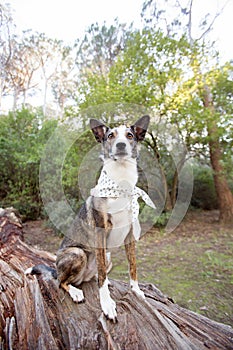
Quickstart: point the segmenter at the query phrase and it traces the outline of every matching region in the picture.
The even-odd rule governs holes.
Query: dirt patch
[[[62,239],[62,238],[58,236],[54,230],[48,226],[47,222],[44,220],[38,220],[34,221],[28,221],[24,223],[24,241],[28,244],[33,246],[39,249],[48,251],[54,253],[57,251],[59,246]]]
[[[152,229],[137,243],[137,260],[139,281],[154,283],[162,292],[170,297],[180,305],[220,322],[233,325],[233,228],[218,225],[218,211],[200,211],[196,210],[188,213],[183,221],[175,231],[169,234],[162,229]],[[31,221],[24,224],[25,241],[42,249],[55,253],[62,239],[56,235],[53,230],[47,227],[45,221]],[[128,281],[128,268],[123,246],[112,251],[113,268],[109,277]]]

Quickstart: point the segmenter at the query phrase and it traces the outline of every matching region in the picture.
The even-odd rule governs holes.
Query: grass
[[[163,232],[154,230],[146,236],[138,243],[137,254],[137,260],[139,281],[144,282],[149,282],[155,284],[163,293],[167,295],[180,305],[217,321],[227,324],[233,325],[233,229],[223,229],[216,225],[212,226],[208,225],[208,229],[205,228],[202,234],[198,229],[191,234],[176,232],[167,235]],[[128,269],[123,247],[118,249],[113,256],[113,269],[111,273],[112,278],[124,280],[128,280]]]

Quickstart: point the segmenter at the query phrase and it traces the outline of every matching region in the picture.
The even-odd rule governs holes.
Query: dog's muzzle
[[[115,147],[116,151],[115,149],[115,154],[113,155],[118,156],[127,156],[129,151],[128,149],[127,151],[127,146],[125,142],[120,142],[116,143]]]
[[[124,151],[126,148],[126,144],[123,142],[119,142],[116,144],[116,148],[120,151]]]

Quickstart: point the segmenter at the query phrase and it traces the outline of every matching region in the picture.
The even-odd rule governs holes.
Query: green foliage
[[[42,208],[42,204],[39,195],[39,165],[44,146],[47,141],[49,136],[54,129],[57,123],[54,121],[44,121],[38,110],[34,112],[26,109],[23,109],[14,113],[10,112],[7,116],[0,116],[0,200],[2,206],[14,206],[25,218],[34,219],[40,215]]]
[[[81,105],[82,108],[92,105],[96,105],[101,103],[116,102],[135,103],[140,105],[162,107],[166,100],[166,96],[170,94],[172,85],[176,85],[182,75],[182,69],[185,63],[182,54],[188,48],[188,44],[184,37],[177,41],[164,35],[160,32],[152,30],[145,30],[141,33],[138,31],[133,32],[128,38],[127,43],[123,53],[118,54],[117,60],[111,66],[107,75],[98,74],[94,71],[90,71],[85,80],[80,86],[80,91],[84,101]]]
[[[92,136],[91,131],[87,130],[87,131],[83,132],[73,144],[66,155],[62,170],[62,183],[65,194],[67,197],[71,206],[75,211],[79,207],[82,202],[82,197],[80,193],[79,178],[86,177],[88,173],[88,169],[82,169],[81,164],[85,157],[88,153],[96,144],[96,142]],[[88,177],[84,180],[88,188]],[[91,167],[91,164],[88,163],[87,166]]]
[[[155,227],[157,227],[161,228],[166,226],[171,215],[171,213],[169,212],[163,212],[157,219],[155,223]]]
[[[214,183],[213,178],[212,170],[209,166],[205,166],[198,165],[194,166],[194,184],[192,197],[191,204],[193,207],[200,208],[205,210],[209,210],[216,209],[218,206]]]

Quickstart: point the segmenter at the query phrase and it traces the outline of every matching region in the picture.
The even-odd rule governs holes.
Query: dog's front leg
[[[137,278],[136,259],[135,239],[133,235],[132,228],[131,228],[130,232],[125,241],[125,248],[126,254],[129,264],[129,265],[130,285],[133,292],[134,292],[139,296],[145,299],[145,297],[144,293],[139,287]]]
[[[98,273],[98,281],[100,301],[101,307],[103,312],[107,318],[111,320],[115,323],[117,320],[116,304],[114,300],[111,298],[109,289],[108,288],[107,268],[106,257],[106,240],[104,232],[98,232],[99,231],[105,231],[103,230],[99,230],[97,229],[97,239],[96,258]]]

